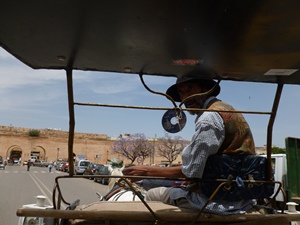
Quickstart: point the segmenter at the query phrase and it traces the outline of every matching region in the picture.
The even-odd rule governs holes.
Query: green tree
[[[272,149],[272,154],[286,154],[286,149],[284,148],[280,148],[276,146],[273,146]]]
[[[33,137],[37,137],[40,136],[40,131],[36,129],[33,129],[29,130],[29,136]]]

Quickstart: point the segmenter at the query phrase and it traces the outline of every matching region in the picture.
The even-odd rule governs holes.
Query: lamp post
[[[57,148],[57,162],[59,158],[59,150],[61,149]]]
[[[86,158],[88,158],[87,153],[88,155],[87,142],[87,138],[85,138],[85,152]]]
[[[155,133],[154,144],[153,149],[151,157],[151,162],[152,160],[151,164],[154,164],[155,150],[156,141],[156,137],[157,137]]]

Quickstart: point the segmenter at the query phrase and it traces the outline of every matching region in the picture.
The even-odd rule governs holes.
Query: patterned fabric
[[[237,154],[233,155],[223,154],[216,154],[209,157],[206,163],[205,170],[204,169],[203,179],[211,180],[220,179],[227,179],[230,175],[234,181],[237,181],[232,183],[228,189],[221,188],[215,196],[214,199],[221,199],[230,201],[234,200],[234,201],[250,199],[260,199],[269,198],[274,192],[274,184],[265,184],[253,182],[245,182],[242,180],[250,180],[254,181],[261,180],[265,181],[268,180],[267,165],[267,158],[262,156],[252,155],[247,155]],[[203,194],[208,197],[212,195],[215,190],[222,182],[206,182],[200,181],[198,184]]]
[[[250,129],[248,124],[245,119],[241,113],[219,112],[223,119],[225,126],[225,139],[220,148],[218,154],[255,154],[255,149],[253,137]],[[218,100],[213,103],[208,109],[215,110],[224,110],[231,111],[236,110],[228,104]]]

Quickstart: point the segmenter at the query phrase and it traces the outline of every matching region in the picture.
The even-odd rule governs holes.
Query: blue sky
[[[0,47],[0,74],[1,78],[0,89],[1,106],[0,111],[0,125],[39,129],[50,128],[68,131],[69,122],[68,111],[66,78],[64,70],[33,70],[16,59]],[[153,94],[144,89],[137,75],[109,73],[102,73],[74,71],[74,101],[79,102],[132,105],[158,107],[173,107],[172,103],[162,96]],[[82,132],[104,134],[116,138],[119,134],[132,133],[143,133],[148,137],[162,137],[166,134],[160,122],[165,111],[109,108],[101,107],[75,106],[76,132]],[[222,100],[229,103],[239,110],[252,111],[271,111],[276,88],[275,84],[261,84],[257,83],[221,81],[221,93],[218,97]],[[275,121],[273,135],[273,145],[280,147],[285,147],[284,139],[288,136],[295,137],[300,137],[299,110],[298,100],[300,96],[300,88],[296,85],[286,85],[283,90],[277,117]],[[261,147],[266,144],[266,135],[269,116],[265,115],[244,114],[252,130],[255,140],[256,146]],[[145,81],[150,88],[156,91],[164,92],[169,86],[175,82],[175,78],[171,78],[151,76],[145,76]],[[191,139],[194,129],[194,116],[187,114],[187,123],[183,131],[170,136],[180,136],[187,140]]]

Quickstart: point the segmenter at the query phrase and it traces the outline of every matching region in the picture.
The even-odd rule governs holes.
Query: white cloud
[[[0,49],[0,64],[1,68],[0,73],[1,81],[0,86],[1,92],[4,89],[9,89],[18,87],[23,86],[32,86],[44,84],[50,83],[48,82],[65,80],[64,71],[46,70],[36,70],[32,69],[19,61],[9,54],[2,49]]]
[[[138,89],[139,87],[138,80],[131,76],[110,75],[103,79],[95,79],[91,87],[92,91],[98,94],[116,94],[130,92]],[[109,84],[114,84],[112,85],[107,85]]]

